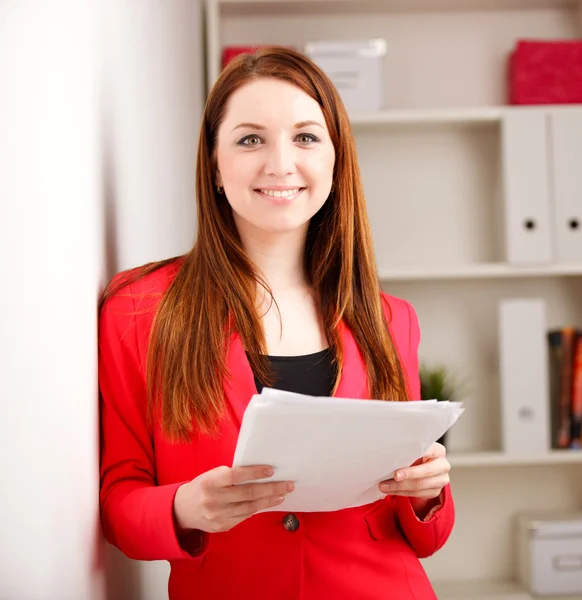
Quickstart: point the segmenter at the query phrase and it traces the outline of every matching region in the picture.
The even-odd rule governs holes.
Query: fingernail
[[[285,484],[285,488],[287,492],[290,492],[294,490],[294,486],[293,482],[288,482]]]
[[[276,503],[279,504],[283,502],[285,498],[285,496],[281,495],[276,497],[275,500]]]
[[[394,477],[394,478],[396,481],[400,481],[404,479],[404,473],[402,472],[397,472]]]
[[[274,473],[274,469],[272,468],[266,468],[264,471],[265,476],[267,477],[271,477]]]
[[[380,489],[383,492],[388,492],[391,488],[392,487],[391,484],[387,483],[383,483],[385,484],[381,484]]]

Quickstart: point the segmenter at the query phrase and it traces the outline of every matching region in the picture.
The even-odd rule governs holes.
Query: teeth
[[[293,188],[295,189],[283,190],[273,190],[259,189],[260,193],[273,197],[289,197],[294,195],[298,193],[301,188]]]

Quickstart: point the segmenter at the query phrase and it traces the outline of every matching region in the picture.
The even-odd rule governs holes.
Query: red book
[[[579,331],[575,339],[574,350],[572,385],[572,434],[571,447],[579,449],[582,445],[582,331]]]
[[[555,104],[571,104],[582,103],[582,40],[563,40],[547,41],[519,40],[509,60],[509,103],[516,105]]]
[[[560,422],[558,444],[560,448],[568,448],[571,442],[572,404],[573,372],[574,353],[576,334],[576,330],[571,327],[564,327],[562,330],[562,353],[560,403]]]

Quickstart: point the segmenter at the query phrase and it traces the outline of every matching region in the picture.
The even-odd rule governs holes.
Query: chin
[[[308,222],[302,221],[301,222],[291,223],[267,223],[257,224],[256,227],[268,233],[277,234],[291,233],[292,232],[301,229],[306,229]]]

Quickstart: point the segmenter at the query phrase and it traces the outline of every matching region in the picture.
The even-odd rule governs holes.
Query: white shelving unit
[[[513,537],[514,516],[521,511],[582,509],[582,451],[549,451],[536,455],[508,455],[501,446],[497,303],[511,297],[541,297],[546,301],[548,329],[570,324],[582,328],[582,255],[579,262],[513,266],[505,259],[503,232],[501,148],[507,115],[529,111],[577,111],[580,107],[506,107],[506,59],[518,38],[573,38],[582,36],[582,0],[207,0],[207,70],[209,87],[219,75],[222,48],[227,45],[281,44],[303,49],[305,42],[321,39],[385,37],[388,49],[384,64],[384,109],[374,113],[350,113],[374,236],[380,279],[386,292],[409,299],[418,313],[422,334],[420,359],[447,364],[470,383],[462,399],[467,409],[447,440],[457,515],[455,529],[445,547],[423,563],[441,600],[530,600],[531,596],[514,583],[516,571]]]

